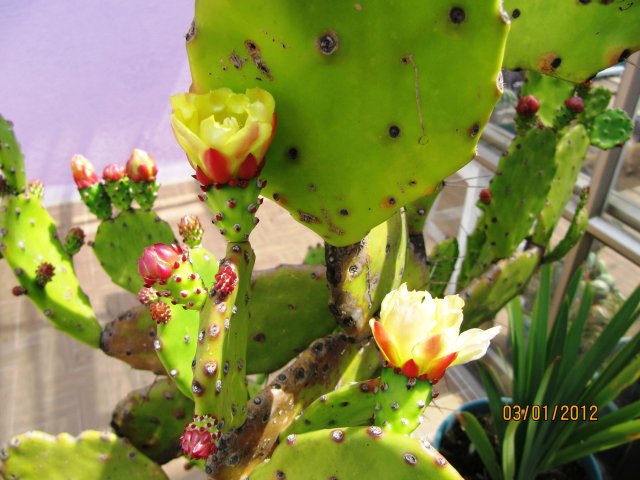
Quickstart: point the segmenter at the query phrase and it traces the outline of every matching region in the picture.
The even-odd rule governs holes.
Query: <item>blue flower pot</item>
[[[434,438],[433,445],[436,449],[439,449],[443,438],[446,432],[450,429],[457,423],[456,414],[462,412],[468,412],[477,415],[486,414],[490,412],[488,400],[483,398],[466,403],[446,417],[437,430]],[[584,470],[586,474],[585,480],[602,480],[603,478],[598,464],[593,455],[589,455],[576,461]],[[508,402],[511,399],[503,399]]]

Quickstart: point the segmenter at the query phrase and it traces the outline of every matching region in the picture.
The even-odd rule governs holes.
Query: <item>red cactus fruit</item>
[[[189,245],[191,247],[198,246],[201,242],[204,231],[198,217],[193,215],[187,215],[182,217],[178,225],[178,230],[185,244]]]
[[[158,298],[156,290],[150,287],[144,287],[139,290],[138,297],[140,303],[146,306],[151,306]]]
[[[174,266],[179,263],[184,252],[180,246],[176,244],[169,246],[161,243],[157,243],[152,246],[145,248],[142,255],[138,261],[138,272],[145,282],[148,287],[152,285],[157,281],[165,281],[171,276]]]
[[[81,190],[89,187],[99,182],[99,178],[95,172],[93,166],[90,161],[81,155],[74,155],[71,160],[72,175],[77,186]]]
[[[522,118],[528,118],[532,117],[536,114],[540,107],[539,100],[532,95],[528,95],[520,98],[516,107],[516,111],[518,115]]]
[[[224,265],[220,270],[215,276],[214,290],[222,296],[226,296],[231,293],[234,289],[237,283],[237,275],[229,265]]]
[[[584,112],[584,101],[581,97],[577,96],[573,96],[567,99],[566,99],[564,103],[566,107],[574,113],[578,114]]]
[[[132,181],[136,183],[143,182],[150,182],[155,180],[158,171],[154,160],[145,150],[135,149],[128,160],[126,166],[126,170],[127,174]]]
[[[27,289],[26,289],[21,286],[16,286],[12,288],[12,294],[15,296],[19,296],[23,295],[27,293]]]
[[[53,277],[55,273],[55,267],[51,263],[47,262],[43,262],[38,265],[36,272],[36,276],[35,280],[36,284],[40,287],[44,287]]]
[[[220,432],[217,428],[217,421],[214,417],[207,415],[196,415],[191,423],[186,426],[184,434],[180,438],[180,442],[183,453],[193,459],[206,459],[211,455],[217,452],[218,448],[217,443],[220,437]]]
[[[121,180],[126,174],[126,170],[124,166],[114,163],[107,165],[104,169],[102,174],[103,178],[106,182],[115,182]]]
[[[171,310],[170,306],[165,303],[161,301],[159,301],[150,305],[149,310],[151,317],[156,323],[161,324],[166,324],[171,318]]]
[[[492,197],[492,193],[490,189],[486,188],[480,191],[479,195],[479,199],[483,204],[488,205],[491,203]]]

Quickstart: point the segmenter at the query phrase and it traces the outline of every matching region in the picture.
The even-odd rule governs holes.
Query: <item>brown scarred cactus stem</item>
[[[161,243],[145,248],[138,262],[138,272],[143,279],[147,288],[157,283],[159,295],[170,299],[173,305],[181,304],[185,309],[192,308],[200,309],[206,298],[206,288],[200,276],[194,272],[193,266],[189,260],[189,250],[176,244],[169,246]]]
[[[103,172],[103,179],[106,190],[111,200],[116,207],[121,210],[129,209],[133,200],[130,187],[130,182],[124,166],[114,163],[106,166]]]
[[[55,274],[55,267],[51,263],[47,262],[43,262],[38,265],[36,272],[35,282],[38,287],[44,288],[47,283],[50,282]]]
[[[180,444],[184,454],[194,460],[202,459],[206,459],[211,455],[216,453],[218,449],[218,444],[221,434],[217,427],[218,423],[217,419],[209,415],[195,415],[191,423],[186,426],[184,434],[180,438]]]
[[[151,306],[158,299],[158,295],[156,290],[151,287],[142,287],[138,294],[138,298],[141,304],[147,306]]]
[[[255,256],[248,242],[228,244],[226,257],[223,261],[204,307],[201,311],[196,355],[193,363],[194,375],[192,390],[195,403],[195,414],[200,415],[210,415],[218,419],[220,429],[224,432],[241,426],[245,422],[247,392],[245,382],[245,371],[247,342],[249,289]]]
[[[168,323],[171,318],[171,307],[162,301],[158,301],[150,305],[149,310],[150,315],[153,320],[159,324],[164,324]]]
[[[112,213],[111,202],[103,184],[100,181],[90,161],[81,155],[74,155],[71,160],[71,165],[73,177],[79,191],[82,200],[92,213],[102,220],[110,218]]]
[[[67,253],[72,256],[78,253],[81,248],[85,242],[85,234],[81,227],[72,227],[67,234],[64,245],[64,248]]]
[[[202,237],[204,232],[202,226],[198,217],[193,215],[187,215],[182,217],[178,225],[178,229],[179,233],[182,238],[184,243],[190,247],[196,247],[201,245]]]
[[[27,192],[30,197],[40,200],[44,197],[44,185],[39,179],[34,179],[29,182],[27,189]]]
[[[150,210],[157,196],[158,186],[156,181],[157,169],[155,161],[146,151],[135,148],[126,165],[126,170],[128,177],[131,181],[130,185],[133,198],[144,210]]]
[[[265,156],[275,133],[276,124],[275,103],[273,98],[267,91],[257,88],[249,89],[243,94],[236,94],[226,87],[203,94],[183,94],[172,97],[173,112],[171,122],[177,140],[185,151],[188,159],[195,172],[194,178],[201,183],[204,194],[199,198],[206,202],[214,216],[213,222],[229,242],[245,242],[258,222],[255,214],[261,202],[257,196],[266,183],[258,178],[265,162]]]

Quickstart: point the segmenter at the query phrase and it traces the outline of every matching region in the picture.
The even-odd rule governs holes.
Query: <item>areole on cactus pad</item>
[[[191,91],[202,94],[224,86],[239,92],[258,86],[270,92],[275,99],[279,125],[262,174],[268,181],[265,191],[295,217],[333,245],[344,246],[361,240],[370,229],[384,221],[404,205],[432,191],[438,182],[471,160],[480,133],[501,93],[500,68],[509,24],[500,7],[501,1],[433,0],[427,9],[419,0],[396,2],[364,2],[275,0],[271,1],[196,1],[195,19],[186,39],[193,80]]]

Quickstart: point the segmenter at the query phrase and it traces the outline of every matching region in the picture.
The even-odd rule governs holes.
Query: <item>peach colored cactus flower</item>
[[[480,358],[486,353],[491,339],[499,333],[500,327],[495,327],[485,330],[474,328],[460,333],[463,316],[464,301],[457,295],[446,296],[442,299],[434,298],[426,291],[408,291],[406,284],[402,284],[398,289],[388,293],[382,303],[380,320],[370,319],[370,325],[375,339],[384,357],[392,366],[400,369],[404,375],[410,378],[418,377],[435,383],[441,379],[448,367],[465,363]]]

